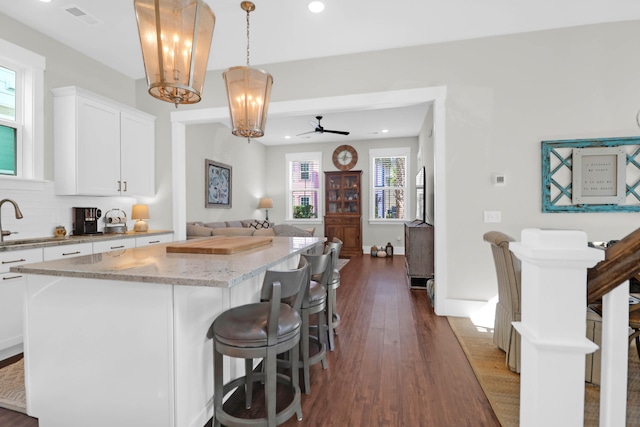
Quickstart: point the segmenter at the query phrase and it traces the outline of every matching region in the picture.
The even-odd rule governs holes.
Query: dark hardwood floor
[[[328,369],[323,371],[319,363],[311,368],[311,394],[302,396],[303,421],[299,422],[294,417],[282,425],[291,427],[318,426],[394,426],[496,426],[500,425],[445,317],[434,315],[425,290],[409,290],[404,270],[404,257],[376,258],[366,255],[352,259],[341,271],[341,286],[338,290],[338,312],[343,316],[334,352],[327,352]],[[38,427],[37,420],[22,414],[0,409],[0,427]]]

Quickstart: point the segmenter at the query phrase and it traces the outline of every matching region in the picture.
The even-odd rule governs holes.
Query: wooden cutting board
[[[272,236],[230,236],[224,237],[192,240],[183,243],[171,244],[166,246],[166,251],[174,253],[220,254],[233,254],[258,247],[270,244],[273,240]]]

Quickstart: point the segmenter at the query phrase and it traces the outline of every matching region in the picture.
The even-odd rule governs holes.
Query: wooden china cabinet
[[[362,171],[338,171],[336,172],[325,172],[325,215],[324,219],[325,229],[325,235],[329,241],[336,237],[343,242],[341,256],[349,257],[362,255],[361,190],[361,179]]]

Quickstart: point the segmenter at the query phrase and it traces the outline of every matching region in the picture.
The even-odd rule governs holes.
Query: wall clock
[[[346,145],[341,145],[334,150],[333,155],[333,162],[336,167],[340,170],[349,170],[353,168],[356,164],[358,159],[358,155],[356,150],[352,146]]]

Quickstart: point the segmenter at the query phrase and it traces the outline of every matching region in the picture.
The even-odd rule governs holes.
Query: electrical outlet
[[[501,211],[484,211],[484,222],[487,223],[500,223],[501,221]]]

